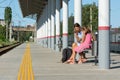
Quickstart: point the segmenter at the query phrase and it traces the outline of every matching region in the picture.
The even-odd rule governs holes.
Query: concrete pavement
[[[35,76],[35,80],[89,80],[87,79],[92,80],[119,80],[120,78],[120,71],[119,73],[120,69],[120,54],[114,54],[110,55],[113,57],[111,58],[112,62],[111,67],[113,69],[107,70],[100,70],[99,67],[94,65],[94,62],[89,62],[95,59],[89,54],[87,54],[88,58],[88,62],[83,64],[76,64],[72,65],[70,64],[66,64],[60,63],[61,55],[61,53],[55,52],[49,49],[44,48],[39,46],[39,45],[32,44],[31,49],[33,65],[33,68]],[[113,64],[114,63],[116,64]]]
[[[31,50],[32,62],[34,75],[35,79],[33,80],[89,80],[119,80],[120,78],[120,54],[111,53],[111,69],[107,70],[100,70],[99,67],[94,65],[94,62],[91,62],[95,59],[89,54],[87,54],[88,60],[88,62],[83,64],[64,64],[60,62],[61,56],[61,52],[56,52],[50,49],[41,47],[39,44],[32,43],[30,44]],[[12,50],[1,56],[0,57],[0,80],[17,80],[17,77],[19,69],[22,59],[24,53],[25,51],[26,45],[25,43],[17,47]]]
[[[13,49],[5,54],[1,56],[0,57],[0,80],[17,80],[17,76],[20,64],[21,64],[22,57],[26,46],[26,44],[23,44]]]

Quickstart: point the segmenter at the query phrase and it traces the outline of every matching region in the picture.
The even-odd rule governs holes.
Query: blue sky
[[[35,20],[28,18],[23,18],[22,15],[21,10],[19,5],[18,0],[0,0],[0,15],[0,19],[4,19],[4,8],[1,8],[2,7],[10,6],[12,9],[12,17],[13,15],[12,20],[14,25],[19,26],[17,25],[25,26],[29,24],[31,24],[35,23]],[[1,4],[1,2],[2,2],[2,3]]]
[[[14,25],[19,25],[26,26],[27,24],[31,24],[35,23],[35,20],[28,18],[23,18],[20,10],[21,10],[19,6],[18,0],[0,0],[0,20],[1,19],[5,18],[4,17],[4,8],[1,8],[2,7],[10,6],[12,9],[13,15],[12,13],[13,17],[12,20],[14,23]],[[119,7],[120,0],[111,0],[111,5],[110,3],[111,7],[111,15],[110,13],[111,17],[111,23],[112,27],[116,27],[120,26],[119,17],[120,19],[120,5]],[[73,10],[74,12],[74,0],[70,0],[69,3],[69,14],[70,16],[73,12],[74,15]],[[95,2],[97,3],[95,4],[98,4],[98,0],[82,0],[82,3],[85,4],[89,4]]]

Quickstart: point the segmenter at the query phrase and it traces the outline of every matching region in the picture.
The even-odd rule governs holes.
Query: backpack
[[[66,49],[63,49],[62,54],[62,60],[61,58],[62,63],[63,63],[69,59],[72,53],[72,49],[68,48],[64,48]]]

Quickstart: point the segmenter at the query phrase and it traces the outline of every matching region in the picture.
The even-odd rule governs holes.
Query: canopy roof
[[[28,16],[32,14],[37,14],[39,17],[43,11],[43,9],[44,9],[46,4],[48,4],[48,0],[19,0],[19,2],[23,16],[24,17]]]
[[[32,14],[41,14],[45,6],[48,2],[48,0],[19,0],[20,5],[23,16],[23,17],[28,16]]]

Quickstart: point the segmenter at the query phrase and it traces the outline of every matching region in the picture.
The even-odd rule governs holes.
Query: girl
[[[84,26],[83,31],[83,39],[80,45],[81,46],[77,46],[72,49],[72,54],[69,60],[67,60],[67,63],[72,64],[74,64],[75,58],[76,53],[80,53],[84,51],[85,49],[90,48],[91,44],[92,37],[91,32],[89,28],[85,28]],[[84,61],[82,58],[81,56],[78,62],[79,63],[85,62]]]

